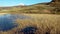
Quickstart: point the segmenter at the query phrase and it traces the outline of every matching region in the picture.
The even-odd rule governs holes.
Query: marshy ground
[[[3,27],[0,27],[0,34],[60,34],[60,15],[53,15],[53,14],[10,14],[8,15],[8,13],[2,13],[0,14],[0,24],[3,23],[3,25],[0,26],[3,26]],[[14,26],[15,25],[17,24],[17,26],[16,27]],[[3,21],[5,21],[6,23],[4,24],[4,22]],[[8,22],[10,20],[10,22]],[[11,20],[13,20],[13,22]],[[12,27],[13,25],[14,27]],[[4,28],[6,28],[6,30]],[[8,23],[8,26],[7,23]],[[1,16],[3,16],[1,17]],[[6,17],[6,16],[8,16]],[[2,21],[1,20],[2,19]],[[9,27],[10,26],[10,28]],[[6,18],[6,19],[5,18]],[[4,19],[5,19],[5,20]],[[15,23],[14,23],[15,22]],[[10,24],[11,23],[11,24]],[[5,25],[6,25],[6,26]],[[7,30],[8,29],[8,30]],[[3,31],[4,30],[4,31]]]

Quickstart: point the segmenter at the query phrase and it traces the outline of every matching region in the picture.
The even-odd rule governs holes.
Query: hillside
[[[52,10],[56,12],[54,13],[59,13],[60,15],[60,0],[53,0],[47,4],[51,6],[56,8]]]
[[[45,13],[51,13],[51,9],[52,10],[55,8],[48,5],[40,4],[34,4],[36,5],[24,6],[18,6],[10,7],[6,7],[0,8],[0,12],[10,12],[8,13],[12,12],[16,13],[14,12],[19,13],[40,13],[38,14]]]
[[[60,14],[60,2],[56,1],[57,0],[53,0],[50,2],[42,3],[38,3],[33,5],[25,6],[18,6],[6,7],[0,7],[0,12],[4,12],[13,13],[33,13],[37,14],[35,13],[42,14]]]

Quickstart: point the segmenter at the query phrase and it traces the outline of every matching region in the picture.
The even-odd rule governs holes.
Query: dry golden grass
[[[28,26],[33,26],[38,28],[38,30],[34,33],[37,34],[48,34],[46,33],[51,34],[60,34],[60,28],[59,30],[60,26],[60,15],[54,15],[50,14],[52,15],[44,14],[46,15],[42,14],[24,14],[31,17],[33,19],[27,19],[23,20],[17,19],[17,21],[20,25],[19,28],[22,29]]]
[[[18,19],[20,18],[16,19],[17,24],[18,22],[18,27],[6,32],[0,33],[3,34],[24,34],[22,32],[18,33],[18,31],[20,31],[25,28],[28,27],[33,26],[31,27],[36,27],[37,29],[35,33],[36,34],[60,34],[60,15],[47,14],[23,14],[32,18],[26,19]]]

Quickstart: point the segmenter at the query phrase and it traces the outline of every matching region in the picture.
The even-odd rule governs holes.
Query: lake
[[[24,15],[14,14],[3,14],[5,15],[0,15],[0,31],[7,31],[12,29],[13,28],[17,27],[18,25],[16,21],[15,21],[17,18],[22,19],[31,18]]]

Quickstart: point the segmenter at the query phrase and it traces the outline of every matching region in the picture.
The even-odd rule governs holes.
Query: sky
[[[22,5],[30,5],[38,3],[46,2],[50,2],[52,0],[0,0],[0,7],[11,6]]]

